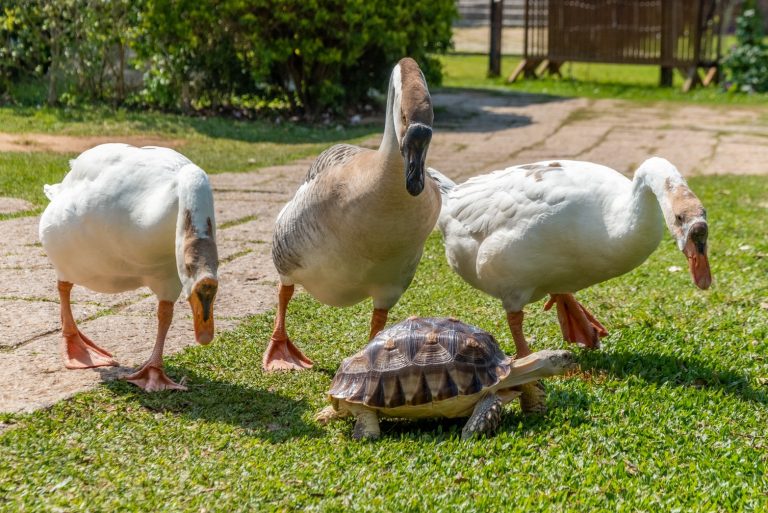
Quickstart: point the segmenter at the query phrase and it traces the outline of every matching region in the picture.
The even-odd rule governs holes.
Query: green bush
[[[29,76],[41,75],[44,70],[42,64],[46,59],[49,51],[40,34],[38,26],[43,23],[40,17],[30,19],[28,5],[22,0],[5,0],[0,11],[0,96],[9,94],[13,84]]]
[[[408,54],[419,62],[429,82],[438,85],[441,80],[440,62],[428,56],[432,53],[444,53],[451,44],[451,25],[455,12],[454,2],[450,0],[437,0],[417,2],[404,0],[286,0],[277,2],[266,1],[261,9],[252,9],[248,20],[253,24],[248,31],[253,49],[268,48],[267,52],[254,55],[265,59],[264,66],[269,69],[277,84],[292,103],[303,108],[306,114],[313,116],[325,109],[355,105],[367,100],[371,89],[384,90],[392,64]],[[273,14],[269,24],[261,21],[268,17],[267,10]]]
[[[48,103],[54,104],[63,99],[70,101],[98,100],[122,102],[126,98],[125,77],[129,44],[135,34],[134,28],[140,11],[141,1],[131,0],[8,0],[0,16],[0,92],[9,92],[14,84],[34,76],[46,75]]]
[[[240,44],[245,36],[243,22],[240,18],[245,1],[239,0],[146,0],[136,38],[133,45],[138,55],[137,66],[144,71],[144,88],[139,97],[141,103],[173,110],[179,109],[187,111],[203,107],[215,107],[227,103],[239,94],[253,93],[258,89],[252,79],[252,71],[245,67],[245,58],[241,52],[249,50]]]
[[[206,1],[149,0],[142,16],[143,21],[136,47],[147,69],[143,101],[167,108],[182,108],[225,105],[243,95],[254,95],[266,100],[286,101],[292,109],[311,117],[328,110],[339,111],[367,100],[371,89],[384,89],[391,66],[406,54],[420,62],[429,81],[440,83],[440,63],[428,54],[445,52],[449,48],[455,7],[452,0],[413,1],[401,0],[225,0],[216,2]]]
[[[755,0],[745,0],[742,10],[742,14],[738,17],[736,31],[737,43],[722,62],[728,74],[728,81],[732,89],[744,92],[768,92],[768,48],[763,41],[763,24],[761,14]]]
[[[419,61],[428,81],[435,86],[441,82],[440,62],[430,55],[445,52],[451,45],[451,26],[455,13],[454,0],[190,0],[5,0],[0,22],[0,93],[10,91],[10,85],[30,76],[46,75],[48,103],[94,101],[122,103],[184,111],[285,105],[311,119],[324,112],[340,112],[368,101],[372,91],[384,89],[391,66],[406,54]],[[140,91],[126,87],[126,72],[143,74]]]

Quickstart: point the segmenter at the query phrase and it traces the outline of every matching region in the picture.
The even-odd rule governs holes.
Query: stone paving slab
[[[435,131],[427,162],[458,182],[475,174],[542,159],[582,159],[607,164],[629,175],[646,158],[654,154],[668,157],[685,174],[768,173],[768,108],[634,103],[617,100],[557,99],[534,95],[504,95],[469,91],[458,93],[437,92],[433,97],[437,108]],[[110,350],[124,367],[98,370],[64,371],[59,355],[58,304],[54,272],[37,240],[38,216],[0,221],[0,352],[0,411],[29,411],[46,406],[108,379],[115,379],[147,359],[154,343],[156,298],[145,289],[116,295],[95,294],[80,287],[73,288],[74,311],[83,331]],[[233,328],[249,316],[275,307],[277,275],[270,258],[271,235],[274,218],[302,181],[313,159],[305,159],[285,165],[211,176],[216,205],[220,258],[220,291],[215,308],[217,331]],[[167,356],[195,343],[187,301],[178,301],[166,346]],[[377,147],[381,136],[364,141],[367,147]]]
[[[48,333],[56,331],[60,328],[59,313],[59,302],[14,300],[7,300],[2,302],[4,307],[0,311],[0,324],[12,337],[0,337],[0,350],[13,347],[24,341],[35,337],[42,333]],[[79,319],[92,316],[102,309],[98,306],[91,304],[80,304],[75,307]]]

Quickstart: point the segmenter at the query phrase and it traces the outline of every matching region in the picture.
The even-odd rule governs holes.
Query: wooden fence
[[[724,0],[526,0],[524,16],[524,59],[508,79],[512,82],[522,75],[533,77],[545,71],[558,74],[563,62],[571,61],[660,65],[662,85],[672,85],[672,70],[677,69],[685,76],[684,91],[700,83],[706,85],[718,79],[718,63],[721,51],[720,38]],[[704,79],[699,74],[700,68],[706,69]]]

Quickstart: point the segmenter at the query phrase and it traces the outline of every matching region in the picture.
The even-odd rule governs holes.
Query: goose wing
[[[332,181],[323,180],[331,170],[348,164],[354,157],[365,151],[371,151],[360,147],[346,144],[340,144],[331,147],[320,154],[308,170],[305,181],[299,188],[293,198],[286,204],[278,215],[273,235],[272,257],[278,272],[285,276],[289,275],[292,271],[302,266],[303,258],[310,249],[321,245],[322,241],[326,239],[326,232],[324,224],[326,220],[322,214],[328,203],[335,201]]]
[[[602,201],[630,183],[627,179],[614,170],[597,164],[586,162],[561,160],[557,161],[545,161],[512,167],[472,178],[452,189],[448,194],[448,200],[440,221],[456,220],[474,237],[482,239],[499,230],[522,228],[522,223],[529,224],[544,220],[570,204],[578,203],[584,206]]]
[[[331,147],[320,154],[310,167],[306,176],[305,182],[310,182],[326,170],[343,165],[347,162],[355,155],[362,152],[364,149],[358,146],[346,144],[339,144]]]

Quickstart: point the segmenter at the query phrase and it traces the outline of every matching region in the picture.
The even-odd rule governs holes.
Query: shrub
[[[411,56],[419,62],[429,82],[439,84],[441,80],[440,62],[428,56],[432,53],[443,53],[450,47],[452,22],[455,12],[453,0],[433,0],[429,2],[416,2],[409,0],[287,0],[276,2],[266,1],[261,8],[250,9],[248,20],[253,24],[248,31],[253,49],[266,48],[265,53],[253,52],[256,59],[264,59],[262,68],[269,69],[278,86],[293,104],[300,107],[311,117],[326,109],[356,105],[367,100],[371,89],[384,90],[392,64],[404,56]]]
[[[383,89],[389,69],[401,57],[409,55],[421,63],[428,80],[438,84],[441,78],[439,62],[428,54],[443,52],[449,48],[455,7],[452,0],[413,1],[405,0],[226,0],[217,2],[189,1],[149,0],[137,47],[147,66],[145,100],[162,106],[187,108],[191,105],[222,104],[241,94],[253,94],[269,100],[283,100],[310,118],[325,110],[339,110],[365,101],[372,89]]]
[[[451,43],[451,26],[455,11],[454,0],[159,0],[6,0],[0,19],[0,58],[14,54],[11,60],[0,59],[0,87],[31,73],[47,74],[49,104],[64,98],[69,102],[92,100],[123,102],[183,111],[242,105],[290,105],[292,110],[311,118],[328,111],[339,112],[367,101],[372,91],[384,89],[391,66],[406,54],[419,61],[430,84],[439,85],[441,77],[439,61],[429,55],[446,51]],[[141,91],[133,94],[125,86],[125,74],[131,65],[144,75]]]
[[[7,0],[0,10],[0,95],[8,94],[12,84],[32,75],[41,75],[45,69],[41,64],[49,53],[48,49],[40,36],[38,26],[42,23],[42,19],[38,16],[30,20],[28,5],[24,0]]]
[[[236,43],[243,35],[244,24],[241,19],[243,0],[146,0],[134,46],[137,52],[139,67],[144,70],[144,89],[140,97],[143,103],[168,109],[180,109],[187,111],[204,106],[218,106],[234,96],[256,90],[250,70],[245,67],[243,51],[248,52],[248,48],[237,48]]]
[[[126,96],[125,82],[126,58],[129,43],[133,36],[131,27],[135,25],[142,1],[128,0],[10,0],[0,15],[0,37],[4,44],[0,49],[0,88],[9,89],[11,84],[30,76],[47,74],[47,102],[52,105],[64,97],[76,100],[115,100],[120,103]]]
[[[768,92],[768,48],[763,41],[764,35],[762,17],[755,0],[745,0],[741,14],[738,19],[736,31],[737,43],[722,62],[727,71],[732,88],[745,92]]]

